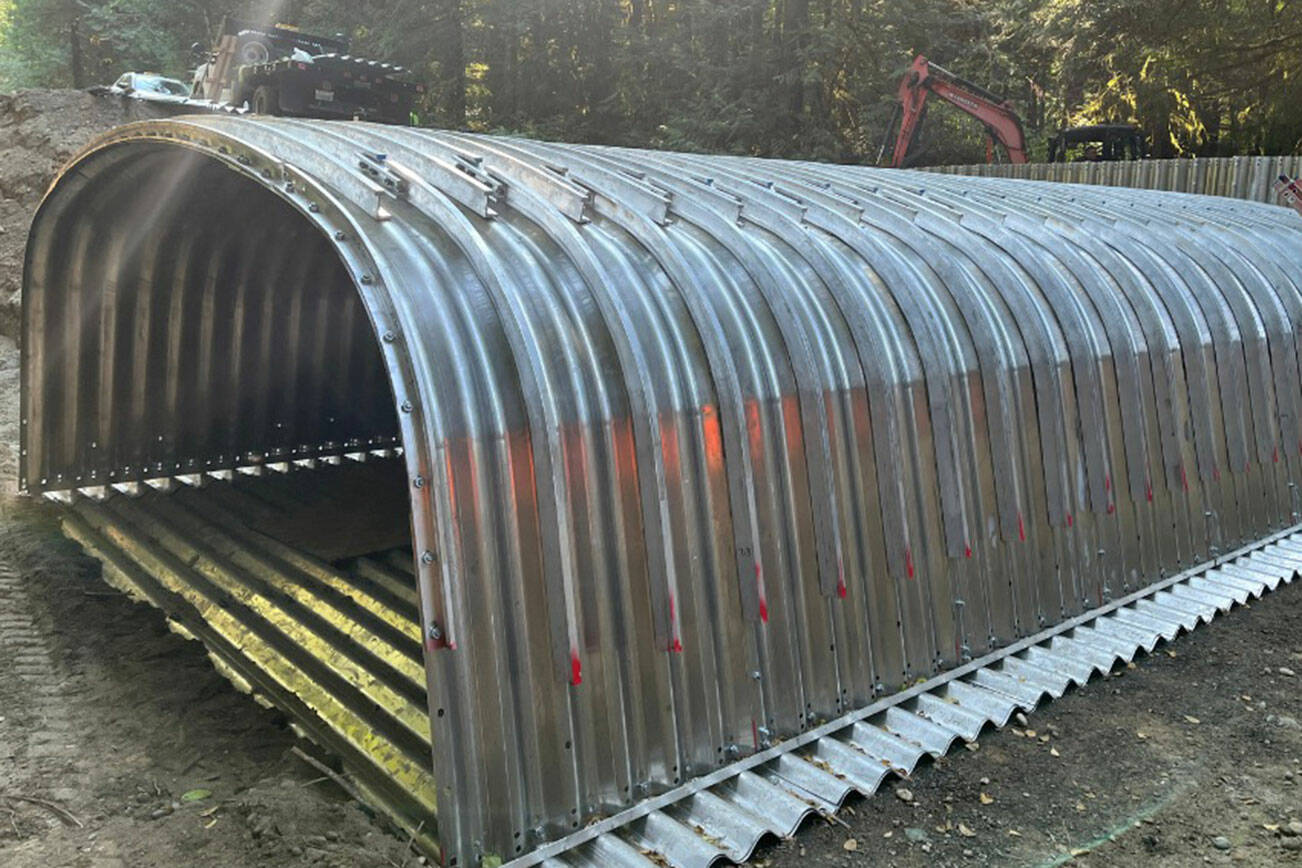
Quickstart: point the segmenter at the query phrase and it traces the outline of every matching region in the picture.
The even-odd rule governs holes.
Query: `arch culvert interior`
[[[347,266],[327,235],[236,163],[165,142],[110,145],[89,154],[51,191],[33,227],[25,287],[22,487],[71,504],[63,516],[65,531],[101,560],[109,581],[164,610],[177,630],[206,643],[219,667],[241,688],[290,712],[303,733],[340,756],[367,795],[434,851],[437,832],[419,602],[412,565],[410,511],[394,400],[372,323]]]
[[[58,176],[32,225],[24,279],[21,488],[59,502],[67,532],[102,560],[108,580],[163,609],[177,629],[202,640],[234,683],[289,712],[304,733],[336,753],[365,794],[447,866],[560,857],[566,864],[697,865],[749,858],[754,846],[966,737],[1296,575],[1301,442],[1302,226],[1287,209],[1204,197],[558,144],[389,126],[213,116],[127,125],[97,140]]]

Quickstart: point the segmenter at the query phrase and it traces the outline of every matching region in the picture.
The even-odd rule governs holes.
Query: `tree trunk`
[[[70,21],[68,34],[69,40],[71,73],[74,87],[80,89],[87,87],[79,28],[80,19],[74,18]]]
[[[440,58],[440,89],[446,122],[450,126],[458,128],[466,126],[466,69],[464,35],[464,12],[461,0],[442,0],[439,21],[444,49]]]
[[[808,38],[809,16],[809,0],[785,0],[782,11],[781,42],[781,73],[792,78],[787,90],[787,104],[793,121],[802,113],[804,106],[804,55]]]

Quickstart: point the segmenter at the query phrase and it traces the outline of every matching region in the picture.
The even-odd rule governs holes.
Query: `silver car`
[[[184,82],[152,73],[141,73],[129,72],[124,74],[107,90],[111,93],[148,101],[172,103],[183,103],[189,100],[190,89]]]

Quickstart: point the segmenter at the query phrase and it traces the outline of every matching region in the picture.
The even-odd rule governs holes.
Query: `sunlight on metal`
[[[103,560],[110,581],[165,610],[178,629],[203,641],[235,684],[290,711],[306,734],[335,752],[376,802],[449,866],[545,853],[574,865],[748,859],[757,841],[978,731],[1294,575],[1302,429],[1297,336],[1302,325],[1302,221],[1285,208],[1224,199],[742,158],[634,151],[351,123],[205,116],[125,126],[92,143],[55,181],[32,226],[24,284],[21,487],[63,503],[67,531]]]

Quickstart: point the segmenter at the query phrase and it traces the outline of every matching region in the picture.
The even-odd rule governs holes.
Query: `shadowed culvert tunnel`
[[[364,795],[448,866],[554,856],[565,864],[707,864],[749,858],[756,844],[964,739],[1294,576],[1302,548],[1292,537],[1302,449],[1298,350],[1302,224],[1283,208],[1202,197],[547,143],[364,124],[212,116],[133,124],[107,133],[61,172],[32,225],[24,283],[21,488],[58,502],[66,532],[102,561],[110,583],[161,608],[241,688],[286,710],[303,733],[338,755]]]

